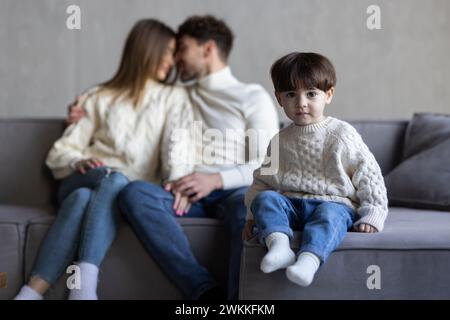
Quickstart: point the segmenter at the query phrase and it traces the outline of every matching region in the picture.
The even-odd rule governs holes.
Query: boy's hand
[[[244,240],[248,240],[253,236],[252,231],[253,227],[255,224],[253,219],[248,219],[246,223],[243,230],[242,235],[242,239]]]
[[[374,233],[376,233],[379,231],[376,228],[368,224],[363,224],[363,223],[358,225],[353,229],[357,232]]]
[[[103,166],[105,166],[105,164],[100,160],[96,158],[91,158],[89,159],[81,160],[75,163],[75,167],[77,171],[84,175],[88,171],[95,168]]]

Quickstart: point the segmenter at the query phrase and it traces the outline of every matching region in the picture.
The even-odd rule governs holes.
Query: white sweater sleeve
[[[273,140],[272,141],[267,148],[267,152],[262,166],[254,171],[253,176],[253,183],[249,188],[245,196],[245,203],[247,210],[247,220],[254,219],[253,214],[251,210],[251,205],[254,200],[259,193],[266,190],[274,190],[276,185],[274,179],[274,175],[262,174],[262,168],[264,168],[271,165],[272,163],[270,155],[272,155],[271,148]]]
[[[351,180],[356,190],[356,194],[359,204],[357,212],[360,217],[354,224],[356,226],[362,223],[371,225],[381,232],[384,227],[384,223],[388,213],[388,206],[387,193],[381,170],[374,156],[364,142],[359,134],[355,130],[351,135],[351,141],[344,141],[347,145],[348,158],[351,163],[352,171]]]
[[[56,141],[49,152],[46,159],[46,165],[51,169],[53,176],[57,179],[65,178],[74,172],[73,163],[84,158],[83,154],[85,150],[89,145],[94,132],[97,126],[97,121],[98,121],[95,108],[96,98],[95,94],[87,97],[84,103],[84,107],[86,111],[86,116],[76,123],[73,124],[66,128],[61,138]]]
[[[162,175],[163,183],[176,180],[192,172],[194,167],[194,147],[190,138],[190,127],[193,122],[193,115],[192,106],[188,97],[184,89],[178,88],[174,88],[168,103],[167,113],[162,138],[161,153]]]
[[[248,149],[256,152],[248,152],[249,156],[248,162],[244,164],[235,166],[229,169],[220,171],[223,183],[223,188],[228,189],[248,186],[252,183],[254,170],[260,166],[264,157],[264,151],[267,147],[272,136],[279,131],[279,122],[277,113],[272,99],[266,91],[262,89],[257,91],[253,97],[251,97],[252,102],[245,107],[244,113],[246,124],[246,130],[251,130],[255,132],[258,138],[257,146],[247,146]]]

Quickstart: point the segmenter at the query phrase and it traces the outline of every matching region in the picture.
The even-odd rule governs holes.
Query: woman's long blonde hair
[[[102,90],[113,91],[113,102],[119,97],[131,100],[135,108],[141,103],[144,93],[144,88],[148,79],[152,79],[157,80],[157,71],[171,39],[175,39],[175,32],[168,26],[154,19],[144,19],[137,22],[130,31],[126,40],[121,59],[120,65],[115,75],[109,80],[99,85]]]

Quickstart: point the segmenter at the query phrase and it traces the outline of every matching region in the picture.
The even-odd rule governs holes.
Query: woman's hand
[[[353,228],[357,232],[374,233],[375,233],[379,232],[378,231],[375,227],[371,226],[372,225],[362,223]]]
[[[105,166],[105,164],[100,160],[96,158],[91,158],[89,159],[81,160],[75,163],[75,167],[77,171],[84,175],[88,171],[95,168],[103,166]]]
[[[177,192],[172,188],[174,183],[170,182],[164,186],[165,191],[172,192],[175,198],[174,201],[173,209],[174,209],[177,216],[182,216],[188,213],[191,207],[191,202],[190,202],[188,197],[187,196],[183,196],[180,192]]]
[[[245,241],[250,239],[253,236],[252,231],[253,228],[255,224],[253,219],[248,219],[243,229],[242,235],[242,239]]]
[[[177,192],[175,194],[175,198],[173,208],[174,209],[177,216],[182,216],[188,213],[191,207],[191,204],[188,197],[186,196],[182,196],[181,193]]]

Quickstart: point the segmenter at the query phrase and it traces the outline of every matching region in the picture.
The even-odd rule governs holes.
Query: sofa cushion
[[[12,299],[18,291],[23,281],[22,272],[22,264],[21,235],[19,228],[15,223],[4,223],[0,222],[0,273],[5,273],[6,281],[6,287],[0,287],[0,300]]]
[[[9,223],[16,224],[25,225],[36,220],[38,221],[42,218],[48,217],[50,215],[54,214],[54,208],[50,206],[34,207],[21,206],[11,205],[0,205],[0,223]]]
[[[405,133],[408,123],[408,121],[379,121],[373,120],[359,121],[353,120],[349,122],[358,132],[362,137],[364,141],[374,155],[384,175],[390,172],[393,168],[399,164],[402,159],[402,152]]]
[[[403,250],[416,249],[446,249],[450,250],[450,212],[399,207],[389,207],[389,212],[385,223],[385,227],[382,232],[370,234],[355,232],[348,232],[338,250],[357,249],[366,249],[370,250],[375,249]],[[292,248],[299,248],[301,237],[301,232],[294,232],[294,237],[291,242]],[[249,245],[255,245],[259,246],[258,239],[254,238],[246,243]]]
[[[450,210],[450,189],[449,185],[450,177],[450,128],[450,116],[430,114],[415,114],[407,130],[404,152],[405,160],[399,164],[396,168],[385,177],[389,200],[392,205],[399,205],[420,208],[425,208],[441,210]]]
[[[128,223],[121,221],[117,236],[106,256],[101,268],[98,287],[98,295],[100,299],[183,299],[182,295],[178,288],[171,282],[143,247]],[[189,240],[194,254],[201,264],[205,266],[222,286],[226,286],[228,265],[227,244],[223,224],[220,220],[205,218],[178,218]],[[53,216],[34,221],[28,226],[25,250],[25,275],[29,276],[41,244],[53,220]],[[68,292],[66,285],[68,274],[63,274],[57,284],[51,288],[46,295],[46,299],[66,299]]]
[[[244,250],[241,264],[240,299],[450,299],[450,274],[448,270],[450,266],[450,212],[391,207],[383,232],[372,234],[349,232],[340,246],[331,255],[326,263],[321,266],[311,286],[306,288],[299,287],[287,280],[284,269],[270,274],[264,274],[259,269],[260,262],[267,250],[254,238],[244,243]],[[367,283],[371,266],[380,267],[381,290],[372,290],[368,288]],[[297,253],[301,237],[301,232],[295,232],[291,246]]]
[[[415,113],[409,124],[406,132],[404,150],[404,160],[417,154],[433,147],[450,138],[450,115],[429,113]]]
[[[51,175],[50,170],[46,167],[44,162],[47,154],[55,140],[61,136],[65,124],[61,120],[33,119],[0,119],[0,164],[1,168],[0,173],[0,204],[15,204],[31,206],[39,206],[53,204],[55,203],[55,196],[56,184]]]
[[[0,272],[6,273],[7,281],[6,288],[0,288],[0,300],[12,299],[18,292],[23,282],[23,245],[25,240],[26,228],[28,222],[40,219],[49,215],[48,211],[43,209],[15,206],[0,205]]]
[[[259,264],[266,251],[264,248],[254,248],[244,247],[240,279],[239,300],[322,300],[326,299],[347,300],[374,300],[387,299],[391,300],[442,299],[450,300],[450,275],[448,271],[450,267],[450,250],[384,250],[380,249],[372,250],[343,250],[337,251],[330,256],[326,264],[321,266],[315,276],[313,283],[308,288],[301,287],[289,281],[286,276],[285,270],[279,270],[270,274],[266,274],[259,270]],[[379,275],[379,289],[371,287],[373,277]]]

